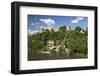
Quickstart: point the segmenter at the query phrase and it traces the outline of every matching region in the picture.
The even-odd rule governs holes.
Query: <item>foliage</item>
[[[87,37],[84,33],[74,32],[70,32],[70,38],[67,39],[68,43],[68,47],[71,51],[71,54],[80,53],[87,54]]]
[[[73,30],[68,30],[67,31],[66,26],[61,26],[58,31],[53,30],[55,29],[48,30],[50,29],[42,29],[42,32],[39,32],[35,34],[31,35],[28,36],[28,55],[29,59],[33,59],[31,58],[35,55],[37,55],[41,54],[42,51],[48,51],[50,48],[46,45],[48,45],[48,42],[49,40],[54,42],[53,45],[54,47],[61,46],[58,48],[58,52],[61,54],[64,54],[65,52],[65,50],[67,47],[70,52],[70,55],[81,54],[79,55],[83,54],[81,55],[87,55],[88,51],[87,44],[87,34],[88,30],[86,29],[87,30],[83,32],[85,33],[81,33],[79,32],[83,29],[82,28],[78,26]]]
[[[65,53],[65,48],[62,46],[60,46],[59,49],[59,53],[61,54]]]
[[[58,29],[65,32],[66,30],[66,26],[62,26]]]
[[[83,29],[79,26],[78,26],[74,29],[79,32]]]

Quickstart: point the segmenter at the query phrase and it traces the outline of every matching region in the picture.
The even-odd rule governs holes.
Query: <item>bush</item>
[[[58,49],[60,54],[66,53],[65,52],[65,48],[62,46],[60,46],[59,49]]]
[[[70,49],[71,54],[79,53],[83,54],[87,54],[87,36],[84,35],[84,34],[76,32],[72,32],[74,33],[70,33],[70,37],[67,39],[68,47],[69,51]]]

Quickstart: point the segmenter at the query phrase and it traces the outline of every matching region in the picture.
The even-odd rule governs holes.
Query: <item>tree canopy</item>
[[[87,42],[87,30],[83,32],[85,33],[81,33],[79,32],[83,29],[82,28],[78,26],[73,30],[67,30],[66,26],[61,26],[58,31],[53,30],[55,29],[48,30],[50,29],[42,29],[42,32],[39,32],[34,34],[30,36],[28,36],[28,53],[29,59],[32,59],[33,57],[33,55],[37,55],[41,54],[42,51],[49,51],[51,47],[48,47],[49,42],[48,44],[49,40],[50,41],[54,42],[52,46],[55,48],[56,48],[59,46],[58,50],[57,48],[58,52],[59,53],[65,53],[67,47],[68,51],[69,49],[70,55],[77,55],[75,54],[82,55],[87,55],[88,51]]]

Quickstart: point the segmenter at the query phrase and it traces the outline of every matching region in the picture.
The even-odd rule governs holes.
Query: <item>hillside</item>
[[[63,26],[59,27],[60,28],[56,31],[53,29],[42,29],[42,32],[38,32],[32,35],[29,35],[28,38],[28,60],[44,60],[59,59],[72,59],[81,58],[85,58],[89,57],[87,55],[88,51],[87,44],[87,30],[83,30],[82,28],[78,26],[74,29],[73,30],[69,29],[66,28],[66,26]]]

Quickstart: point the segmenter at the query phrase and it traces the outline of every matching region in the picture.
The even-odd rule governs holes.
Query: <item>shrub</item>
[[[58,49],[60,54],[65,53],[65,48],[62,46],[61,45]]]

